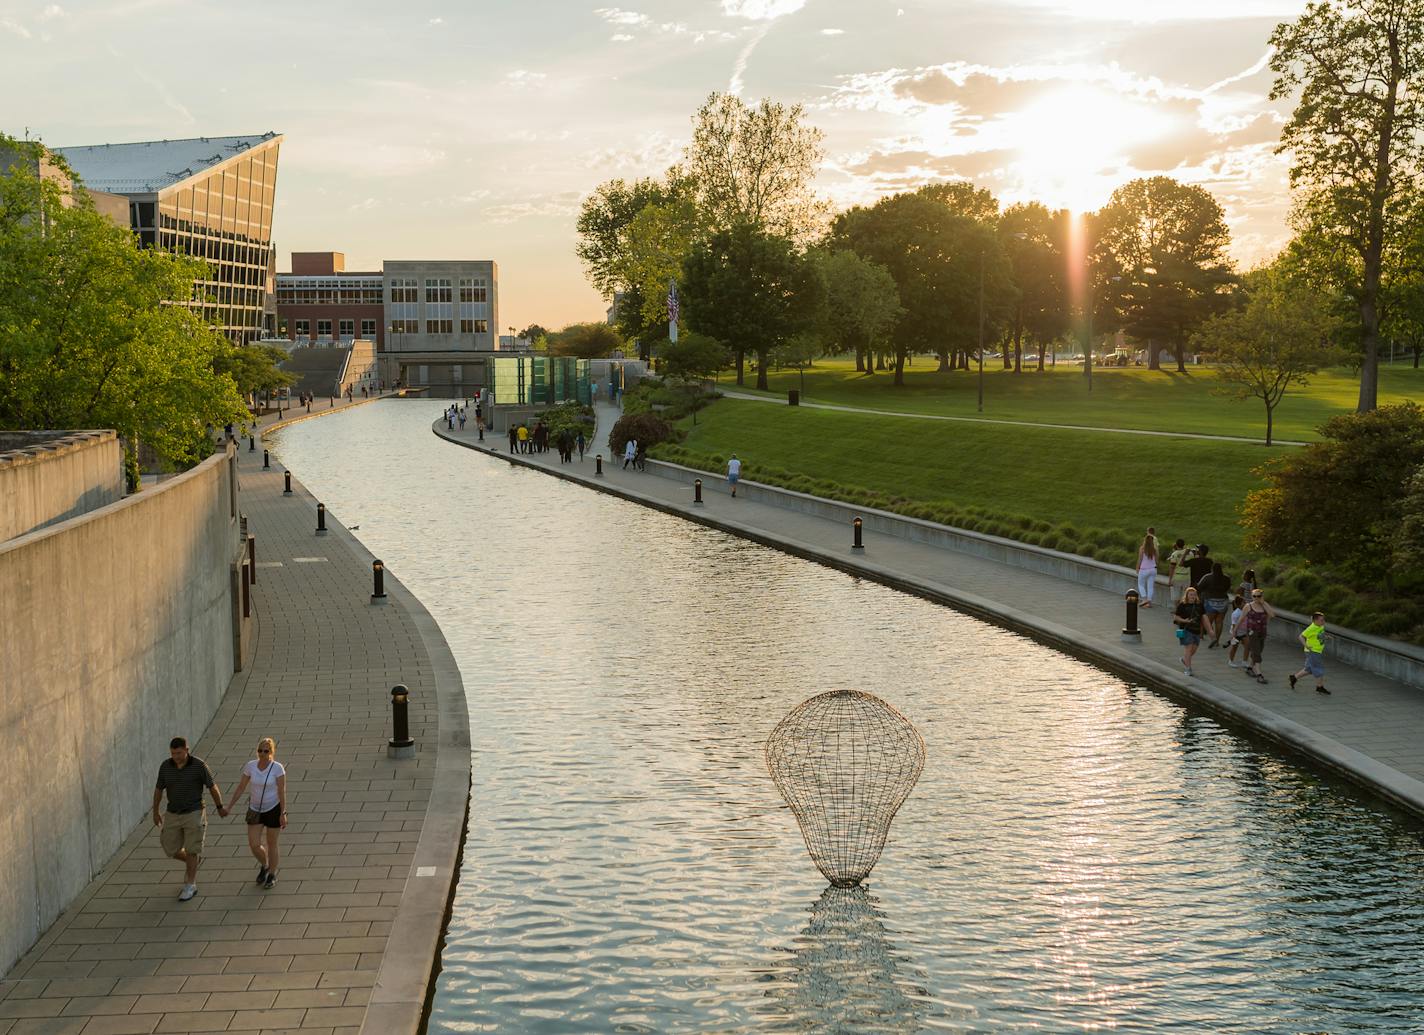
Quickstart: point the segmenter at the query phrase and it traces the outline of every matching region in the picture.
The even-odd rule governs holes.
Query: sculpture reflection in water
[[[919,1031],[930,1004],[921,974],[919,984],[901,979],[897,968],[907,961],[895,953],[880,915],[863,886],[845,888],[832,885],[824,890],[811,912],[810,924],[802,931],[791,957],[772,970],[774,985],[766,991],[767,1005],[759,1011],[767,1016],[768,1030],[789,1030],[825,1033],[897,1033]]]
[[[766,763],[776,786],[795,815],[813,862],[834,887],[850,888],[864,880],[879,859],[887,839],[890,823],[921,775],[926,747],[920,734],[906,717],[877,697],[859,691],[837,690],[808,699],[791,711],[774,729],[766,745]]]

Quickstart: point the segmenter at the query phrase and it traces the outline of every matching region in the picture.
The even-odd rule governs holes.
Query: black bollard
[[[255,452],[255,436],[249,434],[249,452]]]
[[[248,540],[249,564],[251,568],[251,581],[255,586],[256,580],[255,536],[249,534]]]
[[[694,504],[700,505],[703,504],[702,493],[702,480],[700,479],[695,479],[694,486]]]
[[[269,450],[264,448],[263,469],[270,469],[270,459]]]
[[[596,476],[602,477],[603,473],[603,463],[601,453],[596,456]]]
[[[863,549],[862,533],[863,527],[863,523],[861,517],[856,517],[853,521],[853,549]]]
[[[377,604],[384,603],[387,598],[384,588],[384,566],[382,561],[378,559],[373,561],[373,592],[371,596],[371,604]]]
[[[250,566],[243,566],[242,577],[242,594],[243,618],[249,618],[251,614],[250,595],[250,587],[252,579],[252,571]]]
[[[284,471],[284,495],[292,495],[293,491],[291,487],[291,476],[290,471]]]
[[[326,535],[328,531],[326,527],[326,510],[323,503],[317,503],[317,525],[315,535]]]
[[[1126,593],[1126,624],[1122,631],[1121,638],[1126,641],[1141,642],[1141,632],[1138,626],[1138,616],[1139,594],[1134,588]]]
[[[409,734],[408,707],[409,689],[403,684],[398,684],[391,689],[393,721],[393,735],[388,742],[388,756],[396,758],[408,758],[415,756],[415,744]]]

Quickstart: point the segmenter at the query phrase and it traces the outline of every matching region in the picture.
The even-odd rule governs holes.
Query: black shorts
[[[275,829],[280,828],[281,806],[279,804],[264,812],[257,813],[250,809],[246,812],[246,821],[249,826],[259,825]]]

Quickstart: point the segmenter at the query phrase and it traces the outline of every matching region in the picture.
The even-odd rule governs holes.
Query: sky
[[[1116,186],[1138,176],[1164,173],[1209,189],[1226,210],[1236,260],[1246,267],[1271,255],[1287,240],[1286,157],[1273,153],[1288,106],[1269,100],[1268,38],[1275,23],[1301,13],[1305,0],[627,0],[627,8],[560,0],[489,3],[227,0],[0,0],[0,131],[37,137],[52,146],[267,132],[283,133],[274,232],[282,271],[292,251],[342,250],[352,270],[399,258],[493,259],[499,263],[503,328],[602,318],[605,304],[588,285],[574,251],[579,201],[604,180],[660,174],[682,154],[697,106],[714,90],[801,104],[826,139],[817,189],[838,208],[944,179],[970,179],[1007,203],[1038,198],[1053,207],[1098,208]]]

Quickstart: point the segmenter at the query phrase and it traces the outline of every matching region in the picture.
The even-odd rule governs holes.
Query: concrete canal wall
[[[114,503],[125,495],[121,451],[115,431],[109,430],[62,432],[0,432],[0,542]]]

